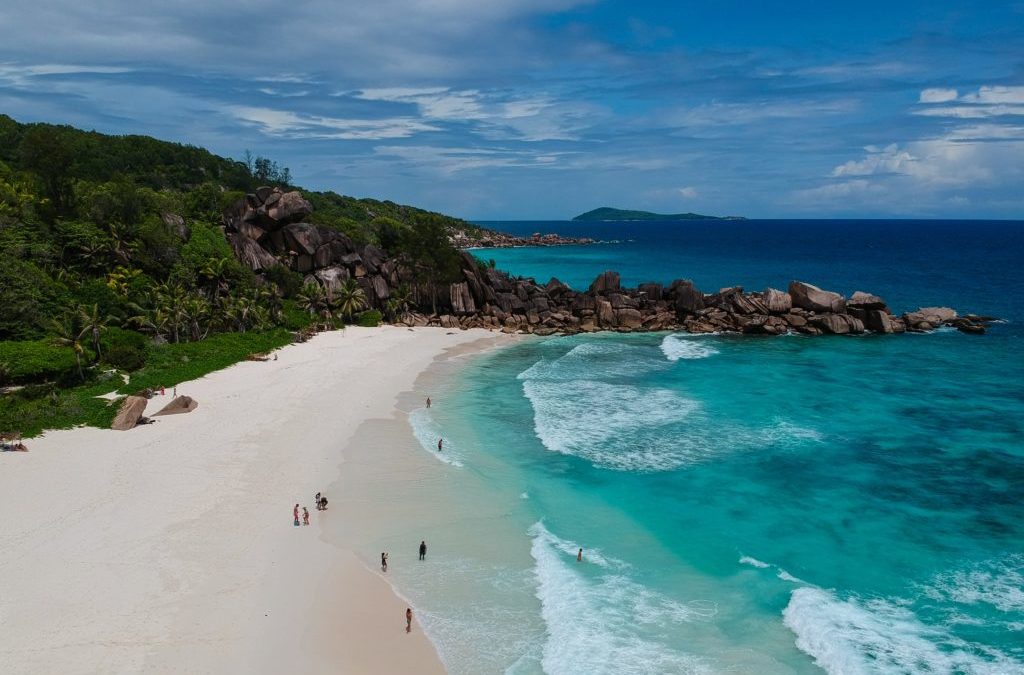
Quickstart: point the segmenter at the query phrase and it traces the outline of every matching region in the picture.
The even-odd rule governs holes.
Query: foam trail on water
[[[758,568],[767,568],[771,566],[769,564],[752,557],[748,556],[741,556],[738,562],[741,564],[749,565]]]
[[[695,338],[678,334],[672,334],[664,338],[661,343],[660,348],[667,359],[672,362],[687,360],[707,358],[720,352],[714,346],[703,343],[700,338]]]
[[[1024,555],[1012,555],[1000,560],[991,560],[976,564],[968,568],[937,575],[924,592],[930,598],[941,601],[950,601],[966,605],[987,604],[1004,613],[1024,613]]]
[[[415,436],[422,447],[440,461],[458,467],[463,467],[462,460],[457,447],[446,438],[441,453],[437,449],[437,440],[443,437],[439,427],[426,408],[419,408],[408,414],[408,420]]]
[[[548,629],[541,662],[544,672],[553,675],[584,673],[615,673],[619,675],[641,675],[667,673],[709,673],[706,664],[694,656],[672,648],[655,638],[644,634],[645,627],[655,633],[675,628],[706,616],[703,609],[676,602],[609,570],[595,577],[577,568],[575,543],[558,538],[538,522],[530,530],[538,596],[542,605],[542,615]]]
[[[794,591],[783,613],[784,623],[796,636],[796,646],[812,657],[817,665],[833,675],[918,674],[1017,675],[1024,673],[1024,664],[992,648],[983,649],[959,639],[944,629],[925,625],[909,608],[888,600],[866,600],[853,597],[842,599],[833,592],[813,587],[802,587]]]

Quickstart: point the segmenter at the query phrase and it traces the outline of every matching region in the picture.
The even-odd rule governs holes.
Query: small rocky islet
[[[982,334],[993,317],[961,314],[949,307],[927,307],[897,315],[877,296],[860,290],[847,297],[802,281],[791,281],[785,291],[772,288],[759,292],[746,292],[739,286],[705,294],[689,280],[675,280],[671,284],[643,283],[634,288],[622,287],[619,273],[606,270],[584,291],[575,290],[554,278],[543,284],[486,266],[466,250],[460,256],[461,281],[439,286],[429,303],[437,313],[405,312],[394,320],[399,325],[489,329],[543,335],[601,331],[670,331],[759,335],[803,334],[807,335],[923,332],[947,325],[968,334]],[[414,283],[412,272],[377,246],[357,243],[347,236],[324,226],[303,222],[313,209],[301,194],[267,187],[246,196],[223,214],[225,233],[238,259],[258,273],[280,264],[305,275],[305,280],[332,291],[345,281],[354,278],[364,292],[369,307],[383,310],[394,288]]]

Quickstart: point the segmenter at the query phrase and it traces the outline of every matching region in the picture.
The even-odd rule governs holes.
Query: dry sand
[[[412,388],[418,374],[447,349],[477,341],[483,347],[508,338],[488,332],[384,327],[322,334],[307,343],[279,350],[277,361],[241,363],[177,388],[200,402],[191,414],[162,417],[154,424],[123,432],[86,428],[48,433],[30,443],[31,452],[0,454],[0,671],[7,675],[26,673],[444,673],[435,649],[414,623],[411,634],[405,633],[405,604],[379,575],[367,570],[352,552],[328,543],[320,530],[331,519],[345,519],[338,495],[325,513],[314,509],[313,495],[335,481],[344,446],[364,420],[392,416],[397,395]],[[292,526],[293,504],[309,508],[312,526]],[[147,415],[169,402],[171,391],[148,402]]]

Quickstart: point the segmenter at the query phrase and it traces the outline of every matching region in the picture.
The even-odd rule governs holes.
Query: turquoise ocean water
[[[1021,223],[744,221],[683,223],[502,223],[501,228],[520,232],[555,231],[618,241],[597,246],[479,252],[513,274],[559,279],[581,288],[603,269],[618,269],[625,283],[691,278],[705,292],[736,283],[758,290],[800,279],[848,294],[861,289],[884,296],[896,311],[939,303],[1006,319],[980,338],[945,329],[926,335],[810,338],[607,334],[533,339],[456,364],[436,396],[438,406],[413,411],[409,419],[426,452],[436,454],[436,437],[443,435],[448,446],[436,469],[457,517],[430,530],[432,569],[395,572],[398,585],[423,609],[425,622],[453,673],[1024,673],[1024,285],[1024,227]]]

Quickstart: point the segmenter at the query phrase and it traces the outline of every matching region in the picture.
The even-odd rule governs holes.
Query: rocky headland
[[[807,335],[922,332],[948,325],[968,334],[981,334],[992,317],[961,315],[949,307],[927,307],[898,315],[880,297],[860,290],[847,297],[802,281],[791,281],[785,290],[770,288],[749,293],[739,286],[706,293],[684,278],[666,285],[650,282],[631,288],[622,287],[619,273],[610,270],[599,275],[586,290],[573,289],[554,278],[542,284],[531,278],[518,278],[484,264],[468,252],[460,253],[459,280],[428,289],[429,300],[424,300],[423,289],[404,262],[373,245],[359,244],[340,232],[304,221],[313,209],[300,193],[262,187],[233,206],[224,215],[225,233],[238,259],[258,273],[279,264],[306,275],[305,279],[332,291],[347,279],[356,279],[370,307],[385,310],[392,291],[400,286],[416,286],[420,292],[419,311],[406,311],[396,316],[393,322],[404,325],[478,328],[543,335],[615,330],[620,332],[672,330],[693,333],[732,333],[758,335],[802,334]]]
[[[450,242],[459,249],[534,247],[548,246],[581,245],[599,243],[594,239],[582,237],[571,237],[550,233],[534,233],[529,237],[520,237],[497,231],[482,228],[478,230],[453,230],[450,235]]]

